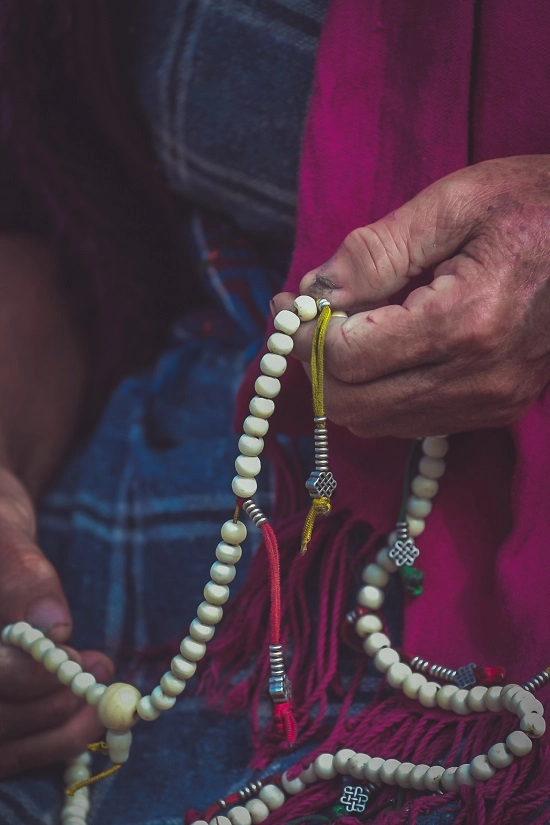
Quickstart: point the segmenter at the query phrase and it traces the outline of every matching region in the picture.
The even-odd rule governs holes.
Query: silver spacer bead
[[[260,527],[268,521],[267,517],[265,515],[261,509],[256,505],[253,499],[247,499],[243,504],[243,508],[249,517],[257,527]]]

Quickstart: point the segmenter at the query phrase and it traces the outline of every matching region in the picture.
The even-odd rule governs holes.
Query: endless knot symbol
[[[325,497],[330,498],[336,487],[337,483],[333,475],[330,471],[313,471],[306,483],[306,486],[312,498],[316,498]]]
[[[475,685],[477,681],[474,671],[476,667],[476,663],[471,663],[457,669],[454,679],[455,684],[460,688],[467,688]]]
[[[394,562],[397,567],[401,567],[404,565],[412,566],[420,553],[419,549],[414,544],[412,537],[405,540],[397,539],[393,546],[389,551],[388,555]]]
[[[340,800],[341,804],[343,804],[349,813],[355,812],[360,813],[364,812],[369,799],[369,795],[363,787],[359,786],[346,786]]]

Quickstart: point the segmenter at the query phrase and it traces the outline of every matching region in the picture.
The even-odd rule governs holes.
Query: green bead
[[[400,568],[400,575],[406,591],[414,597],[421,595],[423,591],[424,577],[424,572],[413,566],[405,565]]]

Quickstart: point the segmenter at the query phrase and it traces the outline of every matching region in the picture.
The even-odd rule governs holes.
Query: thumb
[[[35,535],[35,520],[33,504],[24,488],[18,480],[4,469],[0,469],[0,626],[23,619],[40,629],[56,642],[66,642],[73,628],[69,609],[57,574],[34,541]]]
[[[379,304],[404,287],[410,279],[454,255],[471,232],[475,219],[467,170],[462,170],[436,182],[401,207],[372,224],[353,230],[329,260],[303,277],[300,286],[301,293],[329,298],[335,309],[363,309]]]

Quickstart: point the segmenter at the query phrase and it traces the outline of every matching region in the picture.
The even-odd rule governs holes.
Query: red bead
[[[506,677],[506,672],[505,668],[499,666],[493,667],[485,667],[477,666],[474,670],[474,675],[476,678],[478,684],[482,686],[488,687],[501,685],[504,681]]]

